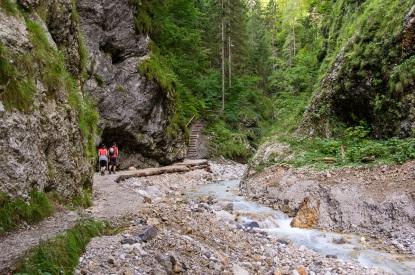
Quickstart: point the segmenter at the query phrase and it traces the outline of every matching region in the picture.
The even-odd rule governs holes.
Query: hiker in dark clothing
[[[109,172],[111,175],[111,172],[115,174],[116,167],[117,163],[117,161],[119,154],[119,150],[116,144],[117,143],[113,143],[113,146],[109,149],[108,153],[109,159]]]

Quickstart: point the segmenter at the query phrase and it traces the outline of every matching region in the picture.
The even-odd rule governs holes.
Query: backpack
[[[114,148],[112,146],[109,150],[109,154],[110,156],[114,156],[115,152]]]

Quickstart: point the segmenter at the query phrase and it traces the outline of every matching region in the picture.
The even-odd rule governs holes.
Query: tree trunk
[[[231,51],[232,53],[231,46],[232,48],[231,37],[231,31],[230,29],[231,27],[229,23],[228,43],[228,76],[229,88],[233,87],[232,86],[232,58]]]
[[[296,35],[295,30],[295,26],[293,23],[292,27],[293,43],[293,56],[295,56],[296,52]]]
[[[221,1],[222,6],[222,10],[221,27],[221,37],[222,43],[221,47],[222,53],[222,106],[221,110],[223,114],[225,107],[225,23],[224,4],[224,0]]]

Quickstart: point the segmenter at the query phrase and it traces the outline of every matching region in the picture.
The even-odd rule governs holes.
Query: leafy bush
[[[253,155],[253,151],[248,142],[244,134],[234,129],[229,129],[226,124],[222,121],[218,121],[212,125],[208,128],[209,133],[212,137],[210,144],[211,148],[210,149],[212,156],[216,157],[220,156],[242,162],[246,162]]]

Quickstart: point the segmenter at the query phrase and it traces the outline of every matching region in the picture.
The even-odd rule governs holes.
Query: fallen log
[[[192,167],[196,166],[209,165],[208,161],[206,160],[185,160],[182,162],[174,164],[175,165],[183,166]]]
[[[140,169],[135,172],[131,174],[125,175],[120,175],[116,180],[117,184],[118,183],[127,179],[137,177],[143,177],[159,175],[163,174],[176,173],[180,173],[187,172],[200,169],[204,169],[210,171],[209,165],[207,161],[193,161],[191,162],[184,162],[168,166],[153,168]]]

